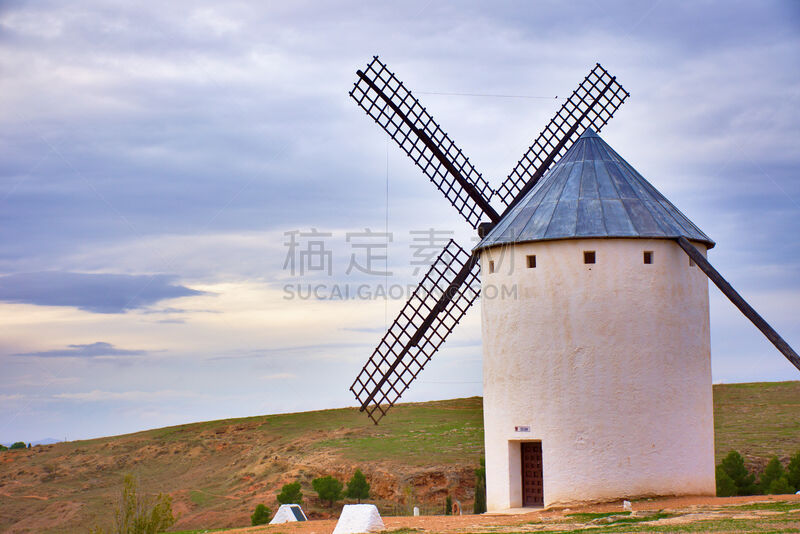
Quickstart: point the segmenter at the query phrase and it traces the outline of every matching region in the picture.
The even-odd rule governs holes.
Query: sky
[[[600,135],[718,244],[708,255],[714,265],[793,347],[800,346],[800,7],[794,2],[434,2],[113,2],[33,2],[7,1],[0,6],[0,309],[0,442],[91,438],[195,421],[355,405],[348,388],[420,276],[425,259],[438,252],[424,237],[453,238],[468,249],[476,242],[473,233],[415,166],[347,96],[359,70],[377,54],[422,102],[491,184],[497,188],[553,114],[597,61],[612,73],[632,95]],[[710,288],[713,380],[719,382],[798,380],[799,374],[712,284]],[[403,399],[413,401],[481,394],[480,309],[475,305]]]

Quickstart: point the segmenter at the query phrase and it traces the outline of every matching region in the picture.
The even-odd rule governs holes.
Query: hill
[[[285,483],[301,479],[309,514],[323,518],[333,513],[315,500],[309,484],[317,476],[330,474],[346,481],[359,466],[370,480],[375,500],[385,515],[404,513],[415,503],[431,513],[441,508],[448,492],[470,510],[473,496],[474,472],[483,451],[483,438],[481,398],[474,398],[398,405],[380,426],[375,426],[362,414],[353,408],[194,423],[108,438],[44,445],[0,454],[0,532],[86,532],[89,526],[109,520],[109,513],[125,473],[135,474],[143,491],[170,493],[181,518],[176,528],[205,528],[247,525],[254,505],[262,502],[275,509],[275,493]],[[758,469],[774,454],[785,458],[800,449],[800,382],[714,385],[717,459],[735,447]]]

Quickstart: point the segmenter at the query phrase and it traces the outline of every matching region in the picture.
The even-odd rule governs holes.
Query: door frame
[[[540,439],[515,439],[508,441],[509,479],[509,504],[510,508],[524,508],[523,500],[522,459],[522,443],[542,443]],[[544,495],[546,491],[544,484],[545,465],[544,462],[544,448],[542,444],[542,449],[543,501],[542,506],[544,506]]]

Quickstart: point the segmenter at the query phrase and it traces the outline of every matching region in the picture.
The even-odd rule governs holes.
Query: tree
[[[263,504],[258,504],[255,509],[253,514],[251,516],[251,524],[254,526],[259,525],[263,525],[268,523],[271,517],[271,510]]]
[[[765,470],[760,479],[759,484],[761,492],[765,494],[788,493],[789,486],[787,477],[783,467],[777,456],[773,456],[766,466]],[[776,492],[772,490],[774,484]]]
[[[342,490],[343,486],[342,482],[329,475],[329,476],[317,478],[312,481],[312,487],[317,492],[320,500],[329,501],[329,507],[333,507],[334,501],[342,499]]]
[[[3,451],[8,450],[8,447],[4,446],[5,445],[0,444],[0,451]]]
[[[347,485],[347,489],[344,495],[349,498],[356,499],[359,504],[361,503],[361,499],[369,499],[370,485],[361,471],[357,469]]]
[[[737,451],[732,451],[721,461],[720,466],[733,481],[737,489],[737,495],[752,495],[757,493],[758,489],[755,483],[755,476],[749,473],[744,465],[744,461],[741,455]]]
[[[124,479],[123,488],[114,513],[114,522],[112,527],[106,531],[98,527],[89,532],[96,534],[157,534],[164,531],[173,525],[176,521],[173,515],[171,507],[172,500],[170,496],[159,493],[157,497],[142,495],[137,490],[137,484],[132,475],[126,475]]]
[[[21,442],[16,442],[11,445],[10,448],[12,450],[24,449],[26,448],[26,444],[25,443],[20,441]]]
[[[302,494],[300,481],[292,483],[286,484],[282,487],[282,491],[276,495],[277,499],[280,504],[302,504]]]
[[[448,494],[446,498],[445,505],[445,515],[452,515],[452,499],[450,495]]]
[[[792,489],[796,491],[800,491],[800,451],[798,451],[790,460],[787,470],[787,480]]]
[[[716,495],[719,497],[728,497],[737,495],[738,490],[734,481],[719,464],[716,468]]]
[[[475,469],[476,482],[475,491],[475,497],[473,511],[476,514],[481,514],[487,512],[486,503],[486,478],[485,459],[480,459],[480,468]]]

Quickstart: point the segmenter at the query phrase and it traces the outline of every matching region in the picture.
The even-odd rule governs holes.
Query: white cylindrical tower
[[[490,511],[527,506],[543,506],[661,495],[714,495],[715,489],[708,294],[708,280],[674,241],[683,235],[703,251],[714,244],[593,132],[587,132],[478,246],[481,256],[487,504]]]

